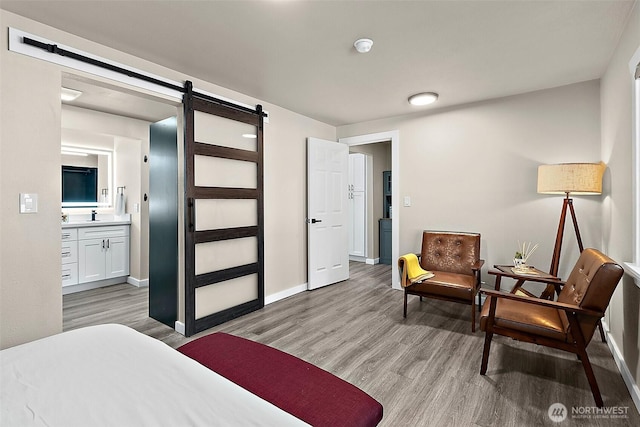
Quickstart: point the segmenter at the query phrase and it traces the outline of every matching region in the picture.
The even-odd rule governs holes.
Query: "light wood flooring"
[[[627,408],[626,418],[614,419],[593,415],[588,418],[577,418],[571,415],[572,408],[593,410],[594,403],[582,366],[572,354],[498,337],[494,338],[486,377],[479,374],[484,336],[482,332],[471,333],[469,307],[459,304],[410,297],[407,320],[402,317],[402,292],[390,288],[391,274],[389,266],[351,263],[350,280],[309,292],[304,292],[269,305],[258,311],[214,328],[199,335],[217,331],[228,332],[273,346],[310,362],[358,386],[383,404],[385,416],[380,426],[639,426],[640,418],[606,344],[595,337],[587,349],[607,407]],[[125,284],[64,296],[64,330],[101,323],[122,323],[175,347],[198,337],[186,338],[147,316],[148,291]],[[558,402],[564,404],[570,415],[563,423],[554,424],[548,416],[549,405]]]

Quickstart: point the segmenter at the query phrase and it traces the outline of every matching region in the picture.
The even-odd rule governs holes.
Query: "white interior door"
[[[348,232],[348,146],[337,142],[308,137],[307,146],[307,185],[308,275],[308,289],[310,290],[348,279],[349,275]]]

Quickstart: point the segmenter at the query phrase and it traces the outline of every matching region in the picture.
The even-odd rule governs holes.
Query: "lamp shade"
[[[597,195],[602,194],[602,179],[606,165],[602,162],[598,163],[570,163],[547,165],[540,165],[538,168],[537,192],[541,194],[556,194]]]

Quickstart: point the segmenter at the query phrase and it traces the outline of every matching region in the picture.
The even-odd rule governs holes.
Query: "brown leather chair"
[[[595,330],[607,307],[614,291],[623,274],[622,267],[605,255],[595,249],[584,249],[566,282],[554,281],[547,282],[557,287],[558,295],[557,301],[490,290],[482,290],[488,297],[482,309],[480,321],[481,330],[486,332],[480,375],[486,374],[491,341],[494,334],[507,336],[517,340],[555,348],[576,354],[582,363],[597,406],[602,408],[603,402],[586,350]],[[538,282],[545,282],[540,278],[534,278]]]
[[[421,268],[434,273],[434,277],[423,281],[405,286],[407,278],[406,268],[402,259],[398,261],[399,270],[403,281],[404,293],[404,317],[407,317],[407,299],[408,295],[433,298],[457,302],[471,305],[471,312],[472,332],[475,332],[476,296],[480,287],[481,279],[481,269],[484,261],[479,258],[480,252],[480,233],[436,231],[424,231],[422,238],[422,247],[419,259]]]

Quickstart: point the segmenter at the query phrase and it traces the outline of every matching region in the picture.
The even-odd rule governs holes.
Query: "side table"
[[[528,267],[527,271],[516,271],[512,265],[494,265],[494,270],[490,270],[489,273],[496,276],[495,283],[495,290],[500,290],[501,277],[508,277],[516,280],[516,283],[510,293],[514,293],[519,289],[520,289],[525,281],[530,281],[544,283],[548,286],[539,297],[543,299],[553,300],[556,291],[559,295],[561,279],[557,277],[542,271],[534,267]]]

